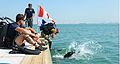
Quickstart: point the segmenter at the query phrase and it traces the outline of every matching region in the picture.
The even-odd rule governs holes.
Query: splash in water
[[[69,58],[73,58],[79,60],[79,59],[86,60],[86,59],[89,60],[92,58],[93,58],[93,56],[102,51],[102,47],[98,42],[94,41],[85,41],[87,42],[83,42],[79,44],[78,42],[74,42],[70,44],[69,49],[69,51],[75,50],[75,53]]]
[[[64,58],[63,55],[55,55],[51,57],[56,58],[64,59],[62,58]]]
[[[75,52],[71,57],[70,55],[69,59],[73,59],[80,60],[78,59],[84,60],[88,60],[92,59],[92,58],[103,50],[102,44],[101,46],[97,41],[92,41],[88,40],[90,41],[76,42],[77,41],[70,43],[70,46],[69,44],[68,49],[61,49],[60,51],[56,50],[54,50],[54,54],[55,53],[57,54],[53,55],[53,58],[58,58],[63,59],[65,54],[72,51],[76,51]],[[60,53],[61,52],[63,53]]]

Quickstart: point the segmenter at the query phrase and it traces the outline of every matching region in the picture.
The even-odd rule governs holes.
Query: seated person
[[[8,32],[7,36],[12,39],[15,39],[15,44],[19,46],[22,46],[24,44],[24,40],[26,40],[28,43],[33,45],[34,46],[36,47],[34,48],[41,50],[41,51],[46,49],[48,48],[44,48],[40,46],[42,45],[37,44],[42,42],[40,41],[44,41],[43,37],[42,39],[38,38],[41,37],[35,33],[37,32],[33,31],[35,30],[31,28],[25,28],[23,27],[24,21],[23,22],[24,18],[23,14],[18,14],[16,17],[16,22],[10,24],[8,31]],[[17,36],[16,37],[16,35],[17,35]],[[37,43],[36,44],[36,42],[37,42]]]

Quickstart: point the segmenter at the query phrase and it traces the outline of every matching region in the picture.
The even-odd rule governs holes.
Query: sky
[[[6,16],[11,18],[15,20],[16,15],[19,13],[20,13],[24,14],[25,8],[28,7],[28,3],[34,4],[33,5],[33,7],[36,13],[35,12],[34,23],[37,23],[37,16],[38,6],[41,5],[42,5],[42,6],[56,22],[58,24],[71,24],[88,23],[118,23],[119,21],[119,0],[1,0],[0,3],[0,17],[2,17]]]

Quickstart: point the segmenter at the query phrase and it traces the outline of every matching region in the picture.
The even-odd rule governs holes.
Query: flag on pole
[[[39,8],[38,18],[39,17],[41,17],[49,19],[49,15],[48,14],[42,7],[41,5]]]
[[[39,6],[38,17],[38,19],[39,19],[40,16],[40,20],[38,20],[38,21],[39,24],[43,23],[42,22],[41,19],[45,18],[46,19],[50,19],[48,20],[53,21],[51,22],[55,24],[54,18],[53,20],[49,15],[48,12],[46,12],[44,8],[41,6]],[[46,20],[46,22],[47,22],[47,21]],[[39,26],[40,26],[40,25],[39,25]]]

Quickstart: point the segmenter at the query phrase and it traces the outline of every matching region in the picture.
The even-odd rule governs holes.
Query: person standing
[[[29,7],[25,9],[25,11],[24,18],[26,15],[26,20],[25,25],[26,23],[27,27],[31,27],[32,29],[33,23],[33,17],[35,16],[35,12],[33,8],[32,9],[32,4],[29,3],[28,6]]]

